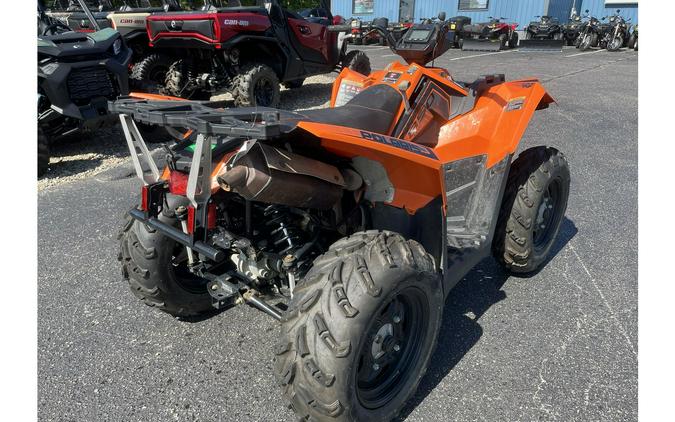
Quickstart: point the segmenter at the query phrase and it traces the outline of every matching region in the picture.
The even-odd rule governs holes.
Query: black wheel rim
[[[562,182],[558,179],[553,179],[549,184],[544,192],[540,203],[537,209],[537,214],[535,218],[533,233],[533,243],[535,251],[539,252],[545,250],[550,244],[553,241],[562,217],[562,208],[564,204],[562,196]]]
[[[361,405],[372,410],[385,406],[403,389],[408,379],[415,374],[417,364],[421,358],[422,349],[427,336],[429,305],[427,297],[419,288],[407,287],[382,306],[373,319],[366,340],[361,347],[356,374],[356,392]]]
[[[206,290],[206,280],[192,273],[188,267],[188,261],[186,249],[184,246],[176,243],[172,256],[170,272],[173,274],[175,282],[185,291],[196,294],[204,293]]]
[[[157,66],[153,68],[150,73],[149,71],[148,79],[152,82],[160,85],[165,83],[167,73],[168,73],[168,66]]]
[[[256,105],[265,106],[271,105],[274,97],[274,86],[271,80],[264,78],[260,78],[256,83],[254,89],[254,96],[256,101]]]

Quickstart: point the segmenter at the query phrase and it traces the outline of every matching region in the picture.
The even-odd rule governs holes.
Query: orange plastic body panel
[[[479,95],[472,110],[451,119],[440,128],[437,145],[430,148],[400,139],[386,137],[390,142],[384,143],[365,138],[360,130],[318,123],[302,122],[298,126],[320,138],[322,146],[332,153],[347,157],[362,156],[380,162],[386,170],[389,178],[395,189],[395,195],[389,205],[405,209],[412,214],[440,195],[445,203],[443,164],[474,156],[486,155],[488,169],[515,152],[522,136],[535,110],[546,107],[553,100],[536,78],[501,83],[491,86]],[[345,68],[334,82],[331,100],[331,107],[335,106],[341,83],[345,79],[352,85],[364,88],[377,84],[389,84],[409,97],[422,78],[426,77],[453,90],[458,96],[465,96],[469,93],[460,85],[456,83],[444,69],[422,67],[394,62],[383,70],[373,72],[367,77]],[[435,159],[410,151],[409,143],[433,152]],[[391,72],[399,73],[398,78],[391,83],[386,76]],[[402,103],[396,121],[400,118],[406,109]],[[403,148],[393,146],[391,141],[407,147]]]

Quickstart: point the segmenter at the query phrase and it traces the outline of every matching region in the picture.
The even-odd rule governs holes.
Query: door
[[[415,0],[400,0],[399,11],[399,22],[414,23],[414,8]]]

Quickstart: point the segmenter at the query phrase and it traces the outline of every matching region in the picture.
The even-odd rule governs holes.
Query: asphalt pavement
[[[542,271],[529,278],[510,277],[491,259],[486,259],[459,284],[447,299],[439,343],[428,372],[402,417],[409,421],[637,421],[637,191],[638,57],[636,52],[579,51],[568,47],[561,53],[523,53],[516,51],[493,53],[450,51],[436,61],[435,66],[446,67],[456,79],[469,81],[482,74],[504,73],[508,79],[539,77],[558,104],[536,114],[524,136],[520,149],[546,143],[566,153],[572,173],[571,197],[554,257]],[[145,306],[132,295],[121,276],[116,235],[123,213],[135,203],[140,184],[133,178],[114,180],[96,176],[41,191],[38,198],[38,366],[39,420],[48,421],[295,421],[283,402],[272,373],[272,359],[278,324],[263,314],[244,305],[199,321],[185,322]],[[387,47],[365,47],[375,70],[397,59]],[[322,102],[330,98],[330,85],[316,91]]]

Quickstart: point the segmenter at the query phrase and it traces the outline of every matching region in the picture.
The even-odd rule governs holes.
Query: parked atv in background
[[[537,272],[550,258],[566,209],[571,177],[565,156],[553,147],[527,148],[513,161],[521,137],[534,113],[554,101],[535,78],[506,82],[504,75],[489,75],[468,83],[456,82],[445,69],[425,66],[452,47],[447,22],[417,23],[397,42],[389,32],[387,19],[376,19],[373,25],[407,64],[396,61],[368,76],[345,67],[334,83],[331,108],[298,112],[255,108],[221,109],[207,103],[122,99],[110,104],[111,111],[120,114],[136,171],[143,184],[139,205],[130,210],[119,234],[121,270],[133,293],[148,305],[180,317],[200,315],[246,302],[281,322],[281,331],[275,352],[274,370],[286,401],[301,420],[330,421],[390,421],[396,417],[415,392],[432,356],[440,329],[445,297],[468,272],[491,253],[506,270],[518,274]],[[159,125],[169,122],[195,131],[194,139],[174,145],[167,153],[167,167],[160,172],[135,128],[135,121]],[[213,395],[224,394],[226,386],[212,385]]]
[[[448,36],[452,39],[453,47],[456,48],[462,48],[464,27],[471,24],[471,18],[466,16],[455,16],[447,19],[448,27]]]
[[[170,65],[176,60],[172,52],[155,48],[150,48],[146,22],[148,16],[157,13],[175,12],[181,10],[178,0],[159,0],[155,1],[141,0],[135,2],[125,1],[123,6],[118,11],[109,14],[107,18],[111,24],[123,37],[127,45],[133,50],[132,67],[130,81],[132,87],[143,91],[156,92],[164,85]]]
[[[366,45],[376,43],[380,43],[381,38],[377,32],[372,30],[372,22],[362,21],[359,17],[351,20],[350,26],[351,25],[349,41],[355,45]]]
[[[580,33],[583,23],[580,16],[575,14],[570,20],[563,28],[563,37],[567,46],[571,46],[575,45]]]
[[[107,102],[128,93],[128,67],[131,57],[131,50],[126,47],[119,33],[109,27],[89,33],[74,32],[61,21],[47,15],[42,3],[38,2],[38,176],[42,175],[48,168],[50,143],[61,137],[83,129],[95,129],[105,124],[118,123],[117,117],[108,113]],[[86,13],[91,13],[87,8],[83,7]]]
[[[299,88],[307,77],[348,67],[366,74],[370,73],[370,64],[367,56],[361,51],[346,52],[345,33],[329,33],[327,25],[312,22],[293,12],[282,8],[278,1],[274,0],[253,7],[220,7],[204,12],[181,12],[150,15],[147,19],[147,26],[151,47],[174,51],[177,59],[169,68],[163,89],[166,94],[179,97],[195,99],[208,99],[211,95],[227,92],[231,93],[237,106],[278,106],[280,98],[280,82],[290,88]],[[333,23],[343,22],[339,16],[333,17],[325,8]],[[345,24],[343,32],[348,32],[350,28]]]
[[[518,34],[516,30],[518,23],[507,23],[502,21],[506,19],[502,17],[498,18],[490,17],[490,21],[483,23],[465,25],[463,28],[462,39],[463,37],[462,50],[469,51],[497,51],[509,48],[514,48],[518,46]]]
[[[628,22],[619,14],[621,9],[617,9],[616,14],[608,17],[609,26],[605,32],[602,41],[602,43],[608,51],[617,51],[628,43]]]
[[[558,19],[550,16],[537,16],[541,20],[532,22],[525,28],[525,39],[520,42],[521,51],[561,51],[564,44],[563,28]]]
[[[630,49],[634,49],[634,51],[638,51],[638,26],[637,24],[633,26],[633,29],[628,41],[627,46]]]

